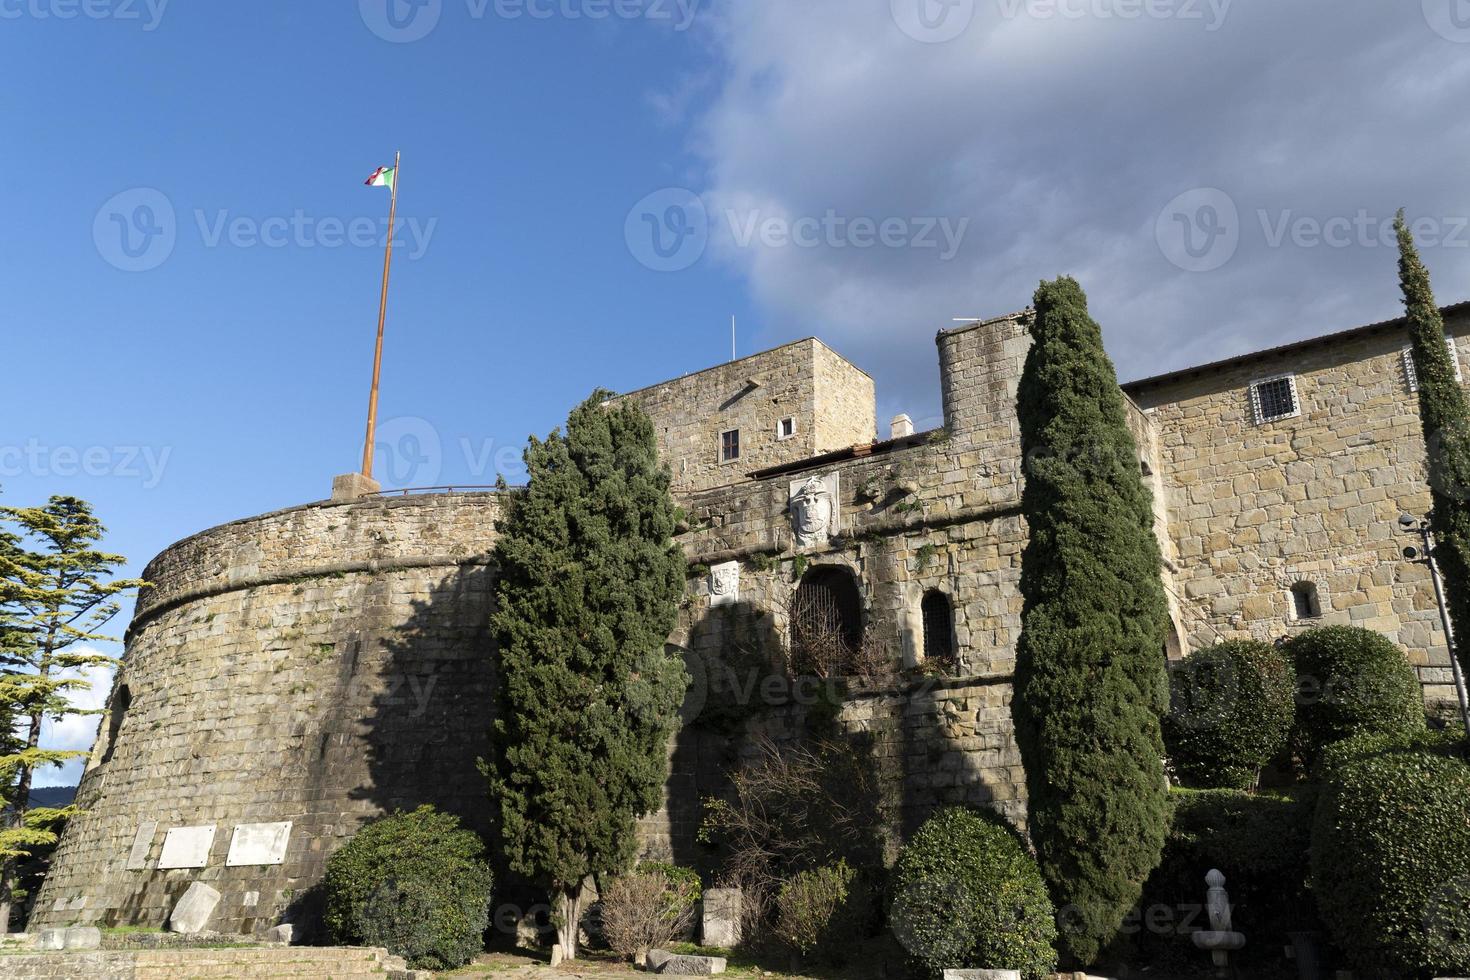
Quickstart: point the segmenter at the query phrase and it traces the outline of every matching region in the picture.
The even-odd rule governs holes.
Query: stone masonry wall
[[[1427,568],[1401,559],[1401,548],[1414,542],[1395,525],[1400,512],[1423,516],[1430,503],[1416,393],[1410,391],[1401,352],[1408,339],[1401,322],[1279,353],[1268,352],[1250,361],[1129,389],[1151,420],[1157,434],[1175,561],[1176,598],[1190,646],[1208,645],[1220,637],[1250,636],[1270,641],[1316,625],[1342,623],[1379,630],[1406,649],[1432,704],[1454,701],[1445,641]],[[1294,372],[1301,416],[1256,425],[1247,387],[1256,379]],[[1289,589],[1297,582],[1315,583],[1323,610],[1320,619],[1298,619]],[[1452,317],[1447,328],[1462,350],[1470,331],[1470,317]]]
[[[71,821],[36,906],[34,926],[79,923],[160,925],[191,881],[206,881],[224,894],[210,928],[248,933],[285,917],[310,922],[307,889],[319,879],[326,857],[365,821],[385,812],[431,802],[482,829],[486,804],[474,760],[486,753],[492,693],[489,556],[500,499],[493,494],[461,494],[308,506],[215,528],[166,550],[144,573],[156,586],[141,597],[107,719],[77,797],[86,812]],[[292,822],[282,864],[226,867],[236,824]],[[216,826],[205,868],[158,870],[161,847],[170,828]]]
[[[743,481],[751,471],[808,457],[817,453],[814,407],[816,379],[814,351],[817,341],[808,339],[624,395],[637,400],[653,420],[661,455],[670,465],[675,491],[699,490]],[[740,459],[721,462],[721,434],[732,428],[740,431]],[[796,419],[795,436],[784,440],[778,439],[777,423],[788,415]]]
[[[871,442],[877,437],[875,388],[872,378],[820,342],[814,342],[813,353],[816,379],[814,413],[815,451],[820,454]]]

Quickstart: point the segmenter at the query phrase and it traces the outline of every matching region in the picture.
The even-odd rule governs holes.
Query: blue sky
[[[498,468],[514,479],[525,434],[546,432],[596,386],[627,390],[724,360],[731,314],[739,317],[741,354],[817,333],[877,378],[882,420],[902,410],[930,425],[939,413],[933,335],[957,316],[990,316],[1025,307],[1038,279],[1072,272],[1088,290],[1122,376],[1134,377],[1396,315],[1393,254],[1382,228],[1401,204],[1420,220],[1441,300],[1469,297],[1470,3],[1460,0],[1367,4],[1235,0],[266,0],[246,5],[154,0],[0,0],[7,233],[0,238],[7,379],[0,401],[0,501],[23,505],[63,492],[93,500],[133,573],[169,542],[217,523],[320,498],[358,462],[381,267],[376,225],[386,217],[387,192],[361,182],[401,148],[404,160],[381,411],[386,484],[491,483]],[[91,722],[66,736],[87,743]]]

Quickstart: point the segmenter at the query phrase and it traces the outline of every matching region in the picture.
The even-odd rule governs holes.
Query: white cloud
[[[943,44],[919,43],[899,28],[891,11],[922,2],[937,16],[940,0],[743,0],[709,25],[721,81],[697,117],[693,144],[707,167],[713,255],[739,270],[780,335],[819,333],[877,376],[888,407],[932,414],[937,405],[933,334],[956,316],[994,315],[1025,307],[1038,280],[1069,272],[1083,283],[1125,380],[1398,314],[1394,250],[1385,244],[1271,244],[1269,229],[1367,216],[1386,221],[1400,204],[1451,227],[1470,213],[1463,161],[1470,157],[1470,121],[1461,108],[1470,83],[1470,44],[1455,43],[1432,31],[1418,4],[1350,4],[1321,0],[1290,3],[1162,0],[1152,6],[1120,0],[976,0],[974,19],[960,36]],[[769,216],[970,220],[961,251],[949,262],[927,249],[738,244],[729,233],[725,210]],[[1213,272],[1187,272],[1170,263],[1155,236],[1161,211],[1177,194],[1203,186],[1223,189],[1239,212],[1239,248]],[[1424,250],[1444,302],[1470,295],[1470,231],[1459,231],[1454,244]],[[1175,12],[1159,19],[1103,18],[1092,13],[1144,8]],[[1084,17],[1027,15],[1051,9],[1088,12]],[[1202,21],[1176,16],[1185,9],[1201,11]]]
[[[48,717],[42,722],[41,747],[50,749],[89,751],[93,746],[102,715],[70,715],[58,722]],[[59,676],[66,678],[81,678],[90,681],[90,688],[70,690],[69,696],[72,704],[81,709],[102,709],[110,693],[114,670],[104,664],[88,668],[62,671]],[[34,781],[35,786],[72,786],[78,784],[86,759],[78,757],[57,768],[48,768],[36,771]],[[71,652],[84,653],[100,652],[79,647]]]

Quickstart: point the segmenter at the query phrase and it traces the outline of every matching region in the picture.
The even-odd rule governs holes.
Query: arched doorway
[[[792,668],[796,675],[841,676],[851,673],[855,656],[863,644],[863,621],[862,598],[855,578],[847,569],[827,566],[811,570],[803,578],[794,595],[790,613]]]

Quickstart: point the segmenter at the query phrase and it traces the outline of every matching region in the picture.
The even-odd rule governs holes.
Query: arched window
[[[1291,586],[1291,592],[1293,607],[1293,619],[1300,620],[1319,618],[1322,612],[1318,590],[1316,584],[1309,581],[1301,581]]]
[[[863,639],[862,600],[854,576],[843,568],[823,567],[807,572],[793,597],[790,615],[792,666],[797,675],[838,676],[848,673],[854,656],[861,647]]]
[[[922,599],[921,612],[923,631],[923,651],[925,660],[937,664],[953,664],[955,660],[955,651],[952,607],[949,597],[939,590],[928,590]]]
[[[108,723],[106,747],[100,761],[105,764],[111,761],[116,745],[117,737],[131,702],[130,690],[127,684],[120,684],[114,694],[108,714]]]

